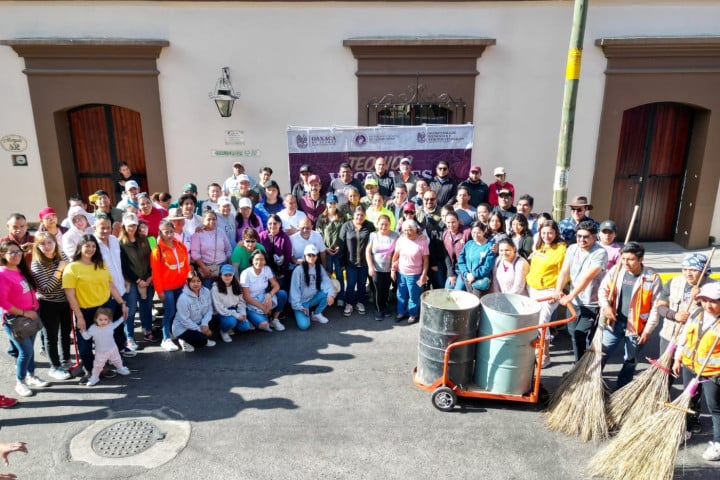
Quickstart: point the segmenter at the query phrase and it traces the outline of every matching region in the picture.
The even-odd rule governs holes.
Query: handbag
[[[43,325],[39,317],[33,319],[25,316],[19,315],[18,316],[6,315],[6,322],[12,332],[13,336],[18,340],[23,340],[34,335],[42,329]]]

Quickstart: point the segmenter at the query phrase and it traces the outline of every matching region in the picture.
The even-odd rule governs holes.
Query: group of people
[[[39,211],[40,227],[34,238],[27,233],[27,218],[16,212],[8,221],[9,235],[0,240],[0,302],[5,317],[41,318],[51,378],[69,379],[71,334],[74,329],[87,385],[96,384],[102,376],[127,373],[122,357],[132,357],[136,352],[135,315],[139,316],[142,338],[172,351],[215,346],[214,336],[231,343],[233,334],[250,330],[283,331],[285,315],[293,315],[299,330],[328,322],[325,311],[336,304],[345,316],[373,311],[375,319],[418,322],[423,288],[461,289],[478,296],[491,292],[514,293],[542,301],[540,325],[550,322],[558,305],[574,304],[578,317],[568,325],[576,361],[582,356],[601,320],[604,361],[622,344],[625,353],[617,384],[618,388],[631,381],[645,344],[663,317],[663,341],[672,340],[668,321],[691,325],[691,319],[712,313],[712,304],[720,298],[686,273],[702,263],[699,254],[690,255],[683,264],[685,287],[663,287],[658,274],[643,264],[644,248],[638,242],[615,243],[616,225],[610,220],[599,223],[588,216],[593,206],[584,195],[571,199],[568,217],[557,223],[547,214],[534,214],[532,195],[517,196],[502,166],[494,170],[495,183],[485,184],[480,166],[472,166],[466,179],[456,182],[446,161],[438,162],[431,180],[412,171],[412,158],[402,158],[393,173],[384,157],[376,157],[373,171],[359,179],[346,162],[326,189],[309,164],[300,167],[299,180],[284,196],[269,167],[260,168],[258,181],[251,178],[238,161],[233,166],[233,174],[222,183],[209,183],[206,199],[200,199],[197,185],[188,182],[175,203],[169,194],[141,193],[139,180],[124,165],[114,206],[107,191],[99,190],[90,196],[92,213],[82,198],[71,198],[67,219],[61,223],[50,207]],[[35,375],[34,336],[21,339],[2,321],[17,356],[17,394],[27,396],[48,383]],[[717,324],[705,319],[701,329],[687,329],[687,346],[679,353],[706,346],[706,331],[717,332]],[[159,333],[153,329],[153,297],[162,302],[162,326]],[[551,364],[549,341],[538,356],[544,367]],[[682,304],[693,304],[698,297],[704,306],[683,310]],[[720,347],[706,354],[720,359]]]

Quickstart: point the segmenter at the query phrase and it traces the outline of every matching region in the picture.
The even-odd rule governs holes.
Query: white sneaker
[[[316,314],[312,316],[312,320],[317,322],[321,324],[325,324],[329,321],[325,316],[320,313],[316,313]]]
[[[192,345],[181,339],[179,339],[179,342],[183,352],[194,352],[195,348]]]
[[[220,335],[224,343],[231,343],[232,341],[232,339],[228,332],[220,332]]]
[[[116,369],[116,370],[118,374],[126,376],[126,375],[130,375],[130,371],[126,366],[122,366],[122,367]]]
[[[708,447],[702,455],[703,459],[710,461],[720,461],[720,442],[716,442],[710,441]]]
[[[364,305],[363,304],[358,302],[355,307],[359,314],[363,315],[366,314],[366,310]]]
[[[17,382],[15,389],[16,393],[21,396],[26,397],[32,396],[33,394],[32,390],[23,382]]]
[[[353,305],[349,304],[346,304],[344,308],[343,315],[347,317],[351,316],[353,312]]]
[[[284,325],[281,323],[279,319],[273,319],[270,324],[272,328],[278,331],[284,331],[285,329]]]
[[[49,371],[48,375],[55,379],[61,380],[65,380],[71,378],[71,374],[62,368],[60,367],[56,368],[52,367]]]
[[[216,346],[216,342],[214,340],[208,339],[206,345],[208,347],[212,347]]]
[[[177,345],[170,339],[164,339],[161,343],[161,347],[165,350],[169,352],[178,351],[179,349]]]
[[[138,349],[138,344],[132,338],[128,338],[126,343],[126,347],[131,350],[133,351],[137,351]]]
[[[92,386],[98,384],[100,380],[99,377],[91,376],[88,380],[86,385],[88,386]]]
[[[27,375],[26,380],[26,385],[31,387],[42,388],[46,387],[50,384],[49,383],[33,375]]]

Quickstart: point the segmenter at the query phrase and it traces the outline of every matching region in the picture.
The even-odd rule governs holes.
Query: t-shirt
[[[381,235],[378,231],[370,233],[369,241],[372,245],[372,252],[373,265],[376,270],[382,272],[390,272],[391,268],[392,258],[397,240],[399,237],[399,233],[392,231],[387,235]]]
[[[62,287],[75,289],[75,294],[80,308],[88,308],[100,306],[107,302],[111,295],[110,286],[112,279],[109,271],[105,266],[96,269],[95,264],[86,265],[80,261],[76,261],[69,264],[63,271],[62,283]]]
[[[570,280],[573,285],[589,270],[595,267],[599,267],[601,271],[573,301],[575,307],[586,306],[598,306],[598,289],[603,277],[603,273],[606,269],[607,261],[607,252],[596,242],[589,251],[585,251],[576,244],[571,245],[568,249],[563,264],[570,263]]]
[[[238,272],[236,272],[236,275],[240,273],[250,266],[250,257],[253,251],[249,251],[242,245],[236,245],[232,253],[231,258],[231,263],[238,264]],[[260,250],[265,253],[266,251],[264,246],[258,242],[256,245],[256,249]]]
[[[243,271],[240,276],[240,286],[249,288],[250,295],[254,298],[261,294],[263,294],[269,284],[270,279],[275,276],[269,266],[265,266],[260,272],[259,274],[255,274],[254,270],[251,266]]]
[[[423,267],[423,255],[429,255],[429,247],[427,237],[423,236],[413,241],[403,236],[398,239],[396,245],[396,249],[399,253],[398,271],[405,275],[421,275]]]
[[[626,271],[623,277],[620,291],[619,306],[617,313],[619,317],[626,319],[630,308],[630,303],[632,299],[632,294],[633,288],[640,274],[634,275],[628,271]]]

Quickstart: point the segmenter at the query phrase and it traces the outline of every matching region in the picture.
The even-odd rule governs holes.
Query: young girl
[[[528,260],[533,250],[533,237],[530,231],[527,218],[521,214],[515,214],[510,221],[510,235],[517,251],[520,256],[526,260]]]
[[[338,211],[338,200],[336,195],[332,194],[328,194],[326,200],[326,210],[319,217],[316,225],[316,229],[322,236],[327,247],[325,251],[327,268],[328,275],[332,276],[334,272],[336,280],[340,283],[340,290],[337,295],[336,304],[340,307],[344,307],[344,301],[345,285],[343,271],[340,263],[339,234],[340,230],[347,219]]]
[[[91,376],[88,380],[87,385],[90,386],[96,385],[100,379],[100,374],[108,360],[116,367],[118,375],[130,375],[129,369],[123,365],[120,354],[113,336],[114,329],[124,322],[122,316],[115,321],[111,321],[112,313],[111,309],[102,307],[96,310],[93,324],[81,333],[85,340],[93,339],[95,344],[95,356]]]
[[[325,308],[333,304],[335,294],[329,277],[318,261],[318,248],[311,244],[305,247],[303,254],[304,260],[302,264],[294,269],[291,280],[289,299],[294,311],[297,325],[300,330],[305,330],[309,328],[312,320],[322,324],[328,323],[328,319],[322,314]]]
[[[227,343],[233,342],[229,332],[234,328],[240,331],[247,331],[253,328],[247,319],[246,304],[243,298],[241,287],[235,275],[235,270],[233,266],[226,264],[221,267],[220,276],[212,287],[211,293],[214,310],[220,321],[220,334],[223,341]],[[252,231],[253,230],[246,230],[245,234]]]
[[[250,260],[251,265],[241,273],[240,282],[243,292],[243,297],[247,306],[247,316],[250,321],[257,328],[270,332],[271,327],[277,331],[286,330],[280,321],[279,317],[287,301],[287,291],[281,290],[279,284],[271,269],[267,265],[265,254],[258,249],[252,253]],[[267,286],[272,286],[269,292]],[[269,319],[272,314],[272,320]]]

